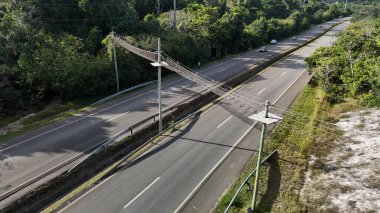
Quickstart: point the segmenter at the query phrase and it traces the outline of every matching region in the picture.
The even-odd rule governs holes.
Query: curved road
[[[164,143],[96,186],[63,209],[62,212],[136,212],[140,213],[149,212],[162,213],[183,211],[188,212],[208,212],[213,208],[218,198],[244,166],[246,161],[254,154],[258,144],[260,126],[246,118],[253,113],[234,100],[225,99],[225,100],[204,113],[200,117],[169,137],[168,141]],[[265,99],[287,108],[294,98],[311,77],[305,72],[306,68],[304,58],[311,55],[316,48],[330,45],[334,40],[333,34],[343,30],[349,23],[345,22],[333,28],[330,32],[308,45],[293,53],[284,60],[263,72],[239,89],[254,101],[263,103]],[[282,98],[282,103],[277,102]],[[248,133],[249,137],[245,138]]]

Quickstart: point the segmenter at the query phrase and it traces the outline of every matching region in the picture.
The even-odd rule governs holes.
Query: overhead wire
[[[231,96],[233,100],[235,98],[240,101],[253,107],[253,112],[257,111],[257,105],[264,105],[264,103],[254,101],[244,96],[237,94],[240,90],[233,92],[233,88],[231,87],[228,89],[224,88],[221,83],[207,77],[201,76],[196,73],[190,68],[188,68],[184,65],[175,60],[165,53],[162,53],[163,61],[168,63],[167,68],[177,72],[179,74],[186,78],[188,78],[193,81],[194,81],[202,86],[206,87],[206,89],[211,91],[221,96],[225,95],[226,97]],[[156,52],[151,52],[144,50],[139,49],[129,44],[125,41],[118,37],[121,44],[124,43],[124,47],[128,49],[136,54],[141,56],[149,60],[154,61],[156,60]],[[285,109],[281,109],[281,107],[274,105],[273,108],[283,111],[287,113],[290,113],[297,114]],[[323,125],[319,125],[324,129],[322,131],[328,132],[332,133],[331,128]],[[298,123],[303,123],[300,119],[291,118]],[[249,95],[258,99],[265,100],[255,96]],[[305,116],[301,116],[305,118],[309,118],[311,117]],[[149,53],[150,57],[147,57],[147,53]],[[324,121],[320,121],[321,123]],[[328,124],[331,125],[331,123]]]

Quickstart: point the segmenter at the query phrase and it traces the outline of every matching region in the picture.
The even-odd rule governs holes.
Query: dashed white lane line
[[[129,111],[128,111],[124,113],[123,113],[108,120],[105,122],[109,122],[124,115],[129,113]]]
[[[223,125],[230,119],[231,119],[232,116],[230,116],[225,120],[221,123],[221,124],[216,127],[219,128]]]
[[[279,76],[283,76],[286,72],[284,72]]]
[[[226,70],[224,67],[223,69],[219,70],[218,73],[222,72]]]
[[[125,209],[130,205],[137,199],[146,191],[155,183],[161,178],[159,177],[157,178],[151,183],[142,191],[133,199],[126,204],[123,208]]]
[[[256,94],[261,94],[266,88],[264,88],[259,92]]]

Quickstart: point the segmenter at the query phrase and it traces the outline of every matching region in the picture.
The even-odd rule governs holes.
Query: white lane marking
[[[283,76],[286,72],[284,72],[279,76]]]
[[[157,178],[142,191],[133,199],[126,204],[123,208],[125,209],[130,205],[137,199],[146,191],[155,183],[161,178],[159,177]]]
[[[227,69],[224,68],[218,71],[219,73],[225,71]]]
[[[190,200],[189,199],[193,197],[196,191],[197,192],[198,191],[200,186],[204,184],[204,183],[209,177],[224,161],[232,151],[232,150],[236,148],[236,147],[241,141],[239,140],[243,140],[248,133],[253,129],[258,122],[256,121],[239,139],[230,149],[206,175],[190,193],[185,199],[178,207],[174,212],[177,213],[184,208],[186,203]],[[292,83],[273,103],[274,104],[278,102],[280,98],[284,96],[285,94],[289,89],[289,88],[293,86],[304,73],[307,70],[305,69]]]
[[[81,199],[86,196],[101,185],[102,184],[99,184],[89,190],[78,198],[72,202],[70,203],[59,211],[56,213],[61,213],[65,211],[70,207],[76,203]],[[108,180],[112,178],[115,174],[113,174],[101,182],[104,183],[108,181]]]
[[[208,178],[224,161],[227,157],[245,137],[245,136],[249,134],[249,133],[255,126],[258,122],[257,121],[245,132],[225,154],[204,177],[198,184],[185,199],[174,212],[178,213],[184,206],[187,202],[194,194],[199,188]]]
[[[232,116],[230,116],[225,120],[221,123],[221,124],[216,127],[219,128],[223,125],[230,119],[231,119]]]
[[[264,88],[259,92],[256,94],[261,94],[266,88]]]
[[[124,113],[123,113],[108,120],[105,122],[109,122],[124,115],[129,113],[129,111],[128,111]]]
[[[213,171],[214,170],[210,170],[210,171],[198,185],[187,197],[180,205],[175,212],[177,212],[181,209],[182,209],[185,204],[188,200],[202,183],[204,182]],[[116,174],[113,174],[108,178],[100,183],[96,186],[67,206],[58,213],[60,213],[65,209],[72,205],[81,199],[85,196],[91,191],[103,184],[108,180]],[[301,73],[293,83],[273,102],[275,103],[281,98],[294,83],[300,78],[303,73]],[[206,115],[205,114],[213,109],[225,100],[226,99],[223,99],[217,104],[213,106],[209,109],[200,115],[202,116]],[[242,135],[244,136],[240,137],[244,139],[245,135],[250,132],[253,128],[258,122],[256,122]],[[239,89],[240,90],[249,85],[247,84],[244,85],[244,86]],[[212,168],[216,169],[219,165],[217,165]],[[231,150],[235,148],[234,146],[230,148],[232,149]],[[225,157],[226,157],[230,154],[226,154]],[[221,161],[224,161],[223,157]],[[150,150],[146,151],[149,152]]]
[[[178,207],[174,212],[177,213],[184,208],[190,198],[192,198],[199,189],[199,187],[203,185],[204,183],[209,177],[224,161],[236,147],[252,130],[258,122],[256,121],[255,123],[251,125],[251,126],[236,142],[228,151],[214,166],[204,177],[198,184],[188,195],[185,199]],[[296,82],[302,75],[305,71],[305,69],[295,80],[276,100],[272,103],[274,104],[286,93],[288,89],[296,83]]]
[[[0,150],[0,152],[2,152],[34,139],[47,134],[54,131],[62,128],[69,125],[77,122],[84,119],[97,114],[111,108],[138,98],[145,95],[156,91],[153,89],[142,94],[118,103],[105,108],[96,112],[83,116],[77,115],[81,117],[81,118],[70,122],[61,126],[55,128],[40,134],[32,137],[20,142],[13,145]],[[205,69],[200,70],[199,73],[202,73],[208,70],[213,69],[232,61],[239,59],[243,56],[251,54],[256,52],[256,48],[255,50],[249,51],[235,58],[233,58],[224,62],[219,63],[211,66]],[[165,85],[163,85],[163,88],[167,87],[178,82],[186,80],[188,80],[184,78],[179,79]],[[318,30],[317,26],[316,28],[310,30],[308,33],[310,33],[314,31],[318,31]],[[291,46],[285,50],[292,48],[295,45],[290,45]],[[271,57],[271,55],[269,55],[266,59]],[[249,68],[251,69],[253,66]]]

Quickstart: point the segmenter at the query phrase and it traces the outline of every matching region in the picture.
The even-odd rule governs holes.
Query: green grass
[[[59,104],[52,106],[46,108],[37,113],[33,116],[25,119],[22,123],[23,127],[16,131],[10,132],[5,135],[0,136],[0,142],[2,142],[9,139],[28,131],[38,128],[42,126],[47,125],[53,122],[58,121],[73,115],[78,112],[88,110],[92,108],[87,106],[95,100],[97,99],[92,98],[78,101],[70,102],[66,104]],[[14,122],[17,118],[13,117],[8,120],[10,122]]]
[[[287,114],[284,119],[274,130],[265,142],[264,157],[274,150],[278,150],[278,154],[274,155],[263,168],[260,180],[259,194],[257,202],[257,208],[258,212],[302,212],[307,208],[300,200],[300,191],[302,186],[303,176],[307,168],[309,159],[308,154],[318,152],[323,153],[327,151],[326,149],[318,149],[319,145],[326,143],[340,133],[330,134],[326,132],[325,123],[321,125],[320,120],[329,120],[328,112],[331,110],[331,106],[326,102],[324,92],[320,89],[308,85],[302,92],[293,105],[291,109],[296,114]],[[250,161],[235,182],[221,198],[219,203],[214,212],[223,212],[239,186],[256,165],[256,155]],[[230,212],[246,212],[251,203],[252,195],[252,191],[247,191],[247,187],[244,187]],[[253,177],[250,182],[253,187]]]

